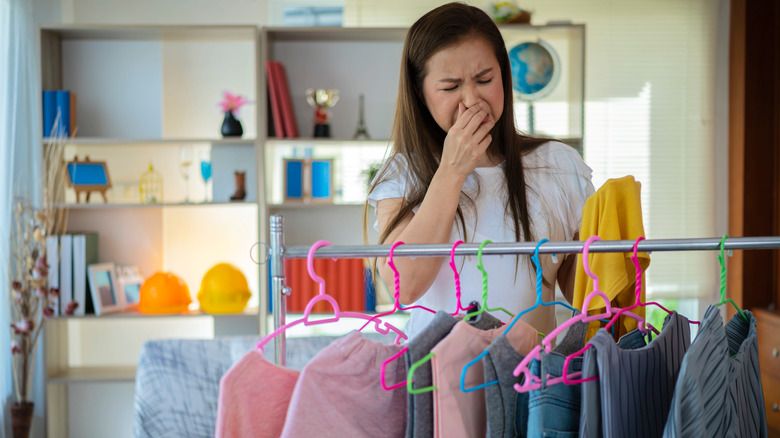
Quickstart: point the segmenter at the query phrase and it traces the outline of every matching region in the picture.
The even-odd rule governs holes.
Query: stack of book
[[[75,136],[77,124],[77,116],[76,93],[66,90],[43,90],[43,137],[71,137]],[[54,133],[54,125],[59,115],[58,131]]]
[[[47,261],[49,265],[48,284],[50,288],[58,288],[60,292],[59,297],[53,304],[54,315],[64,315],[69,302],[75,301],[78,305],[72,314],[77,316],[89,313],[88,307],[92,307],[92,300],[89,291],[87,272],[88,265],[98,263],[98,234],[94,232],[87,232],[49,236],[47,242]]]
[[[362,259],[314,259],[314,272],[325,280],[325,292],[336,300],[341,311],[363,312],[375,310],[367,308],[366,290],[366,278]],[[303,313],[308,302],[319,293],[319,285],[308,274],[306,259],[287,259],[285,263],[285,271],[286,283],[291,289],[291,294],[287,299],[287,313]],[[334,313],[327,302],[321,301],[314,306],[312,313]]]
[[[269,113],[271,116],[272,121],[269,125],[269,136],[280,138],[294,138],[298,137],[297,127],[287,79],[284,67],[280,62],[268,60],[266,63],[266,72],[270,109]]]

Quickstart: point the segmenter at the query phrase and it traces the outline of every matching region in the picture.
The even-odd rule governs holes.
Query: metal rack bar
[[[308,257],[309,246],[293,246],[285,249],[282,215],[272,215],[270,229],[271,269],[273,296],[274,330],[285,323],[286,295],[289,295],[289,288],[285,285],[284,272],[284,259],[304,259]],[[670,251],[707,251],[720,250],[721,238],[696,238],[692,239],[652,239],[640,241],[637,250],[643,252]],[[363,258],[384,257],[388,255],[392,245],[341,245],[323,247],[317,250],[314,258]],[[727,238],[724,244],[724,250],[759,250],[780,249],[780,235],[767,237],[741,237]],[[444,257],[450,255],[452,248],[451,244],[410,244],[398,246],[394,252],[394,257]],[[536,242],[505,242],[486,245],[483,249],[483,255],[533,254],[536,246]],[[589,252],[633,252],[634,240],[613,240],[611,241],[596,241],[589,248]],[[540,246],[539,253],[581,253],[584,245],[584,241],[568,241],[564,242],[547,242]],[[286,339],[284,333],[274,339],[276,363],[284,367],[286,359]],[[460,244],[455,251],[456,256],[477,255],[480,244]]]

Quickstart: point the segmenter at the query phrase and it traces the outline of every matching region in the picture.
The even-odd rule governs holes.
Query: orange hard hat
[[[246,278],[238,268],[228,263],[219,263],[207,271],[203,278],[198,296],[201,309],[212,314],[220,314],[239,313],[245,308],[251,295]]]
[[[141,313],[154,314],[168,314],[186,312],[192,301],[187,285],[181,277],[169,272],[157,272],[144,281],[140,289],[140,295],[138,308]]]

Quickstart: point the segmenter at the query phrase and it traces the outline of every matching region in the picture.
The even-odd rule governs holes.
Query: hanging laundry
[[[582,398],[581,393],[581,385],[577,384],[572,385],[558,384],[548,386],[546,382],[548,378],[561,377],[566,356],[572,354],[581,349],[584,343],[588,325],[584,323],[578,323],[570,327],[562,342],[547,355],[541,353],[541,363],[535,359],[530,363],[531,373],[541,379],[542,387],[529,392],[527,437],[535,437],[565,433],[577,435],[579,429]],[[638,328],[624,335],[618,340],[617,345],[621,350],[635,350],[646,346],[645,335]],[[575,357],[569,362],[568,373],[574,373],[582,370],[582,357]]]
[[[582,221],[579,233],[580,240],[584,240],[596,234],[605,240],[632,240],[645,235],[642,218],[641,199],[641,184],[630,175],[622,178],[607,180],[586,202],[582,212]],[[592,271],[598,273],[600,288],[618,308],[625,308],[635,303],[635,268],[630,259],[630,253],[594,253],[590,266]],[[581,260],[576,265],[575,284],[572,302],[574,307],[581,309],[588,293],[593,290],[593,281],[585,272]],[[618,337],[638,327],[635,319],[624,318],[618,332]],[[590,303],[589,313],[600,313],[604,308],[604,303],[600,300],[595,300]],[[639,252],[638,257],[642,268],[646,269],[651,262],[648,253]],[[593,336],[598,328],[598,323],[593,322],[588,334],[588,339]],[[637,308],[634,312],[644,319],[644,308]],[[644,285],[641,292],[641,300],[645,302]]]
[[[460,321],[453,329],[451,333],[431,350],[434,354],[431,360],[433,375],[433,382],[437,389],[433,392],[434,396],[434,437],[450,438],[467,437],[483,437],[486,433],[486,419],[485,396],[482,390],[464,393],[460,388],[460,378],[463,367],[492,343],[505,330],[501,328],[485,331],[473,327],[464,321]],[[518,348],[521,354],[526,354],[538,343],[538,330],[519,319],[507,335],[512,346]],[[472,387],[484,383],[484,371],[481,362],[477,362],[466,375],[465,386]]]
[[[443,339],[449,334],[459,319],[444,311],[438,311],[435,316],[433,321],[415,337],[405,344],[409,348],[404,357],[407,371],[415,363],[425,356]],[[407,401],[407,421],[406,438],[429,438],[433,436],[433,392],[423,392],[418,394],[408,394]],[[425,362],[415,370],[413,387],[418,388],[424,388],[433,385],[431,362]],[[476,321],[467,322],[480,330],[488,330],[501,327],[501,321],[487,312],[483,312]]]
[[[690,329],[688,319],[675,311],[666,316],[661,334],[645,347],[637,350],[624,350],[618,347],[611,334],[601,328],[589,342],[594,348],[587,350],[583,359],[583,378],[598,377],[596,381],[582,383],[582,408],[580,420],[580,437],[632,437],[637,438],[661,436],[667,419],[675,386],[685,353],[690,345]]]
[[[286,416],[282,437],[366,437],[370,436],[393,437],[403,437],[406,425],[406,390],[384,391],[378,379],[380,366],[385,359],[399,352],[402,347],[398,345],[387,345],[367,339],[359,332],[354,331],[333,342],[313,358],[303,369],[295,386]],[[405,367],[403,361],[396,361],[385,368],[387,381],[394,382],[405,378]]]
[[[252,350],[247,353],[226,372],[220,380],[219,387],[215,437],[245,438],[278,438],[282,431],[289,402],[300,372],[273,364],[264,358],[260,350]]]
[[[766,437],[768,433],[758,354],[757,333],[757,320],[749,310],[742,310],[748,321],[736,313],[724,327],[719,309],[711,305],[707,309],[697,336],[684,358],[675,389],[670,412],[663,437]]]

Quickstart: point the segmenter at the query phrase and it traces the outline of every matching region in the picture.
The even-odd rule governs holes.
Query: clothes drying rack
[[[271,281],[273,302],[274,330],[285,324],[286,312],[286,296],[290,294],[290,289],[285,285],[284,259],[307,259],[310,246],[298,246],[284,247],[283,216],[274,214],[270,218],[270,234],[269,257],[271,264]],[[690,238],[688,239],[647,239],[640,242],[637,248],[639,252],[672,251],[707,251],[720,250],[721,238]],[[314,258],[362,258],[385,257],[389,254],[391,245],[337,245],[322,247],[316,251]],[[452,244],[406,244],[398,247],[394,252],[394,257],[449,257],[452,250]],[[780,236],[768,237],[728,237],[723,245],[725,250],[743,250],[780,249]],[[506,242],[504,243],[491,243],[483,248],[482,256],[499,255],[534,254],[537,242]],[[541,254],[559,254],[582,253],[584,241],[566,241],[564,242],[546,242],[538,248]],[[589,248],[589,252],[633,252],[634,240],[601,240],[593,243]],[[286,361],[286,335],[282,333],[274,338],[276,364],[284,366]],[[455,251],[456,256],[478,255],[479,243],[466,243],[458,246]]]

